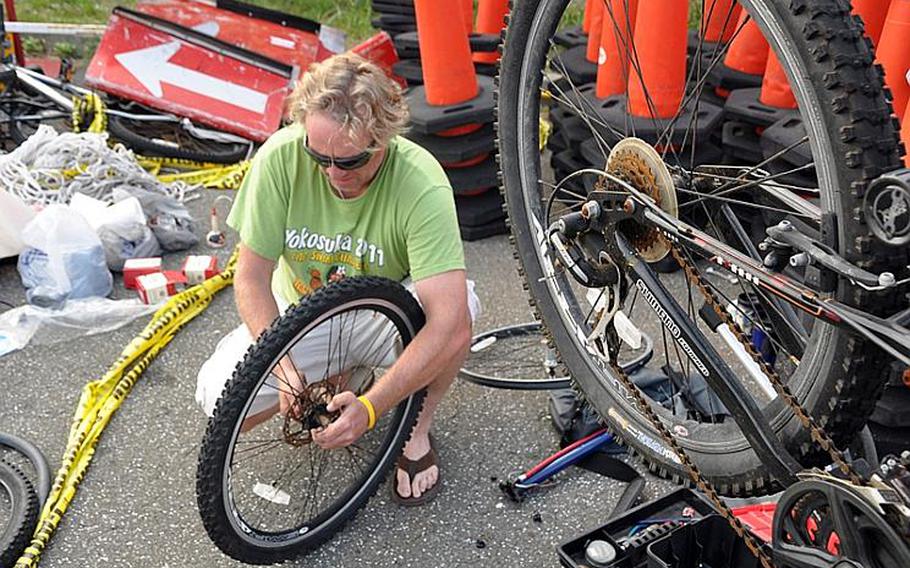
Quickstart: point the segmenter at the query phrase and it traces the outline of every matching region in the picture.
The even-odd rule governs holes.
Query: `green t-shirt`
[[[241,241],[259,255],[278,262],[272,281],[272,289],[289,303],[329,282],[348,276],[364,274],[382,276],[401,281],[408,274],[415,281],[465,266],[452,189],[442,168],[427,151],[407,139],[396,137],[391,141],[380,168],[364,194],[354,199],[341,199],[332,190],[325,175],[302,148],[306,133],[301,125],[297,124],[281,129],[268,139],[256,155],[237,195],[227,222],[239,232]]]

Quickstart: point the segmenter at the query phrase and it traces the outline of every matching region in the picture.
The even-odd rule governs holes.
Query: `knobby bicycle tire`
[[[144,123],[138,120],[129,120],[118,116],[108,115],[108,129],[112,137],[138,153],[146,155],[203,162],[229,164],[245,160],[251,147],[247,144],[218,142],[196,138],[184,131],[179,123],[166,123],[176,134],[179,130],[184,139],[191,140],[198,148],[191,148],[179,142],[160,139],[154,134],[147,130],[149,127],[162,128],[162,123]]]
[[[883,173],[900,166],[901,151],[880,66],[875,65],[870,43],[846,0],[775,2],[744,0],[739,3],[756,21],[787,73],[807,129],[807,135],[832,213],[821,236],[848,260],[868,270],[902,272],[908,253],[877,241],[860,216],[867,184]],[[586,351],[568,307],[568,278],[555,272],[542,237],[547,225],[538,143],[543,70],[555,70],[548,53],[567,0],[538,0],[514,3],[504,37],[497,92],[498,148],[515,252],[538,318],[546,325],[565,365],[588,401],[644,459],[655,473],[681,481],[687,475],[673,454],[609,375],[606,364]],[[838,443],[844,446],[861,429],[882,389],[884,355],[860,338],[838,329],[814,324],[811,336],[789,387]],[[737,495],[757,494],[771,491],[775,484],[746,440],[730,426],[707,424],[695,429],[681,417],[669,416],[670,423],[679,422],[680,443],[706,477],[723,493]],[[793,454],[807,466],[824,460],[799,423],[779,400],[773,400],[766,409],[770,424]],[[841,280],[835,295],[839,301],[886,316],[899,308],[900,293],[873,293]]]
[[[387,476],[409,437],[423,404],[425,390],[419,391],[404,400],[378,420],[386,422],[380,430],[380,423],[363,437],[383,432],[381,440],[371,442],[377,447],[373,461],[360,471],[341,497],[332,502],[323,510],[314,512],[315,521],[311,524],[305,519],[294,521],[292,527],[277,532],[252,527],[238,510],[231,483],[233,456],[244,449],[239,447],[240,428],[259,386],[265,384],[270,372],[296,341],[332,318],[359,310],[370,310],[380,314],[394,324],[402,350],[424,324],[424,315],[415,298],[396,282],[380,277],[353,277],[319,289],[290,308],[270,326],[250,348],[219,399],[203,439],[198,462],[196,492],[201,519],[212,541],[229,556],[247,563],[263,564],[283,561],[303,554],[319,546],[342,528],[369,499]],[[295,449],[303,467],[303,446]],[[306,515],[308,508],[304,508],[299,516]]]
[[[38,507],[38,497],[31,483],[16,465],[0,459],[0,488],[6,493],[9,500],[10,511],[6,526],[0,528],[0,566],[12,566],[27,546],[35,528],[39,512]]]

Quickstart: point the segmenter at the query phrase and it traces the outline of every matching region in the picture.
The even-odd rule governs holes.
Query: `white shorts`
[[[326,357],[326,353],[334,340],[336,345],[339,334],[337,319],[328,320],[308,332],[304,339],[291,348],[290,355],[295,366],[308,382],[315,382],[350,371],[355,373],[349,384],[357,382],[357,368],[390,367],[400,353],[400,347],[397,343],[397,332],[387,318],[377,313],[372,317],[359,317],[348,323],[351,327],[343,332],[348,346],[344,358]],[[253,340],[246,326],[241,324],[220,340],[211,356],[203,364],[198,372],[195,398],[209,417],[213,414],[216,403],[238,364],[244,357]],[[265,382],[274,388],[260,388],[248,413],[252,415],[261,412],[278,404],[277,376],[271,375]],[[467,280],[469,309],[473,323],[481,309],[473,281]],[[408,279],[401,283],[416,297],[413,284]],[[283,300],[276,297],[279,310],[282,314],[288,308]],[[335,360],[327,366],[327,359]]]

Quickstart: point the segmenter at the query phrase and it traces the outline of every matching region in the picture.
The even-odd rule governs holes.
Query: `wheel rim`
[[[557,362],[555,352],[549,347],[539,322],[530,322],[496,329],[476,335],[472,340],[470,352],[459,374],[464,379],[479,385],[495,388],[530,390],[544,390],[569,387],[568,371]]]
[[[790,82],[799,105],[800,116],[809,129],[802,144],[811,146],[811,156],[822,156],[822,160],[816,160],[812,169],[818,179],[819,207],[822,211],[835,211],[838,204],[835,188],[836,169],[831,152],[821,151],[830,146],[817,99],[803,73],[793,73],[793,69],[800,69],[791,51],[777,49],[788,41],[785,31],[774,23],[770,8],[751,2],[742,2],[743,7],[754,17],[791,76]],[[525,57],[519,74],[520,80],[517,124],[524,129],[515,137],[520,141],[538,140],[539,95],[542,85],[554,86],[546,91],[556,103],[571,108],[571,101],[566,100],[566,89],[553,95],[556,82],[541,81],[543,62],[548,62],[549,68],[559,67],[559,61],[553,62],[559,50],[551,41],[543,54],[539,39]],[[575,284],[557,270],[545,246],[536,246],[537,261],[544,273],[542,281],[558,312],[561,321],[579,352],[587,350],[582,340],[592,328],[585,314],[590,309]],[[547,179],[548,167],[542,167],[540,155],[530,145],[526,148],[518,147],[517,162],[530,231],[538,245],[543,245],[545,231],[552,219],[545,211],[548,194],[552,195],[557,176]],[[797,355],[801,362],[796,370],[790,372],[790,387],[799,398],[803,398],[811,388],[815,369],[821,364],[820,357],[832,340],[831,329],[815,324],[811,329],[808,345]],[[749,447],[734,425],[710,425],[710,433],[696,423],[687,429],[690,437],[681,441],[685,447],[695,447],[701,451],[722,453]],[[554,30],[546,24],[558,20],[569,2],[543,0],[533,21],[529,36],[533,38],[551,38]],[[781,428],[789,418],[778,401],[765,400],[775,430]],[[583,195],[577,188],[562,196],[567,205],[555,214],[571,209],[572,197],[576,208],[583,200]],[[597,363],[589,362],[590,370],[603,377],[603,371]],[[679,422],[680,417],[660,407],[663,416]],[[764,177],[765,181],[780,179],[780,170]],[[721,284],[715,282],[715,291],[723,292]],[[681,198],[680,209],[687,208],[686,200]],[[694,84],[705,74],[696,72]],[[579,87],[570,83],[569,88],[574,93]],[[588,125],[590,131],[597,130],[599,125]],[[661,344],[661,337],[655,336],[655,344]],[[693,202],[690,187],[687,200]],[[690,157],[697,151],[692,147]],[[704,204],[706,199],[692,205]],[[828,235],[832,242],[836,242],[832,235]],[[662,357],[670,350],[665,348]],[[758,166],[768,166],[772,161]],[[704,196],[694,196],[696,201]],[[682,421],[691,426],[691,421]]]
[[[367,389],[399,350],[410,341],[414,333],[413,324],[397,306],[384,300],[369,299],[348,302],[320,316],[298,332],[292,341],[277,351],[264,373],[260,373],[252,392],[275,393],[276,387],[266,382],[271,369],[297,345],[328,329],[327,354],[326,361],[311,365],[311,369],[325,367],[326,373],[343,369],[341,380],[320,380],[305,391],[288,386],[282,381],[275,383],[278,387],[299,396],[303,417],[295,420],[278,414],[243,433],[243,422],[258,412],[252,395],[238,416],[223,468],[224,504],[235,533],[247,543],[260,548],[289,548],[309,539],[321,539],[363,502],[362,498],[372,492],[394,457],[396,442],[405,438],[403,417],[416,402],[414,397],[408,398],[394,411],[377,418],[376,426],[349,448],[323,451],[310,441],[306,432],[305,417],[324,412],[310,412],[313,401],[324,402],[334,393],[350,389],[359,395]],[[368,318],[373,322],[364,332],[384,328],[389,331],[365,343],[355,344],[356,338],[347,331],[351,325],[364,323]],[[355,358],[362,364],[352,371]],[[243,369],[239,368],[235,376],[243,377]]]

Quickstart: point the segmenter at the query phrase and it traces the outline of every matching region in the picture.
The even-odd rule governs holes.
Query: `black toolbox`
[[[705,497],[689,489],[682,488],[656,500],[643,504],[611,520],[599,528],[561,544],[557,549],[561,564],[567,568],[698,568],[708,566],[712,568],[755,568],[760,565],[743,543]]]

